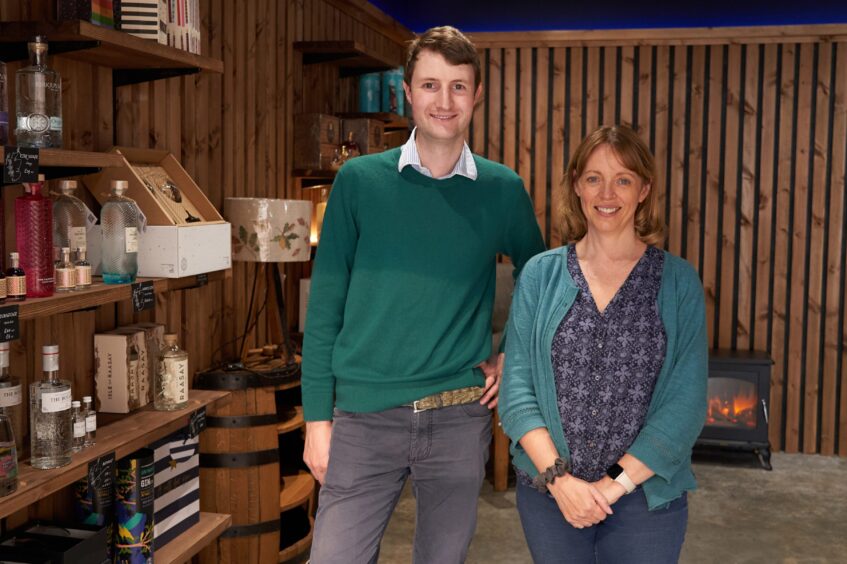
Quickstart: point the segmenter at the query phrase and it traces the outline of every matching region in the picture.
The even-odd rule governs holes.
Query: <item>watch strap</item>
[[[626,494],[630,494],[636,489],[636,485],[632,479],[628,476],[625,470],[621,469],[620,473],[614,479],[614,481],[622,485],[626,489]]]

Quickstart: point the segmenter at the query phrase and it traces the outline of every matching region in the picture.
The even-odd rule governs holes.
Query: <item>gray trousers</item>
[[[470,404],[455,406],[415,413],[407,406],[374,413],[351,413],[335,410],[329,460],[325,483],[320,491],[310,564],[367,564],[377,562],[381,539],[407,478],[411,476],[417,511],[414,544],[414,564],[458,564],[464,561],[476,527],[478,497],[484,475],[491,436],[491,410],[476,402]]]

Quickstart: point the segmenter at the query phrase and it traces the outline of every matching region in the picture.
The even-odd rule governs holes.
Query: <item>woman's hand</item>
[[[615,481],[608,476],[604,476],[603,478],[592,484],[604,497],[610,506],[617,502],[622,497],[626,494],[626,490],[623,485]]]
[[[604,520],[606,516],[612,514],[612,510],[607,500],[599,490],[592,484],[577,478],[570,474],[555,478],[553,483],[547,486],[556,501],[558,506],[568,523],[577,528],[583,528],[592,526]]]

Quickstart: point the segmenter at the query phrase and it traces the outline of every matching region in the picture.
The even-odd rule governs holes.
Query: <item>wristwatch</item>
[[[616,482],[620,484],[625,488],[626,494],[630,494],[636,489],[636,485],[619,464],[615,463],[607,471],[607,475],[613,479]]]

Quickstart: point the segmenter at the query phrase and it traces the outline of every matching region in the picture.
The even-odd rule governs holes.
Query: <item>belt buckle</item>
[[[418,404],[423,400],[416,400],[412,402],[413,413],[416,414],[424,411],[427,409],[422,409],[418,407]]]

